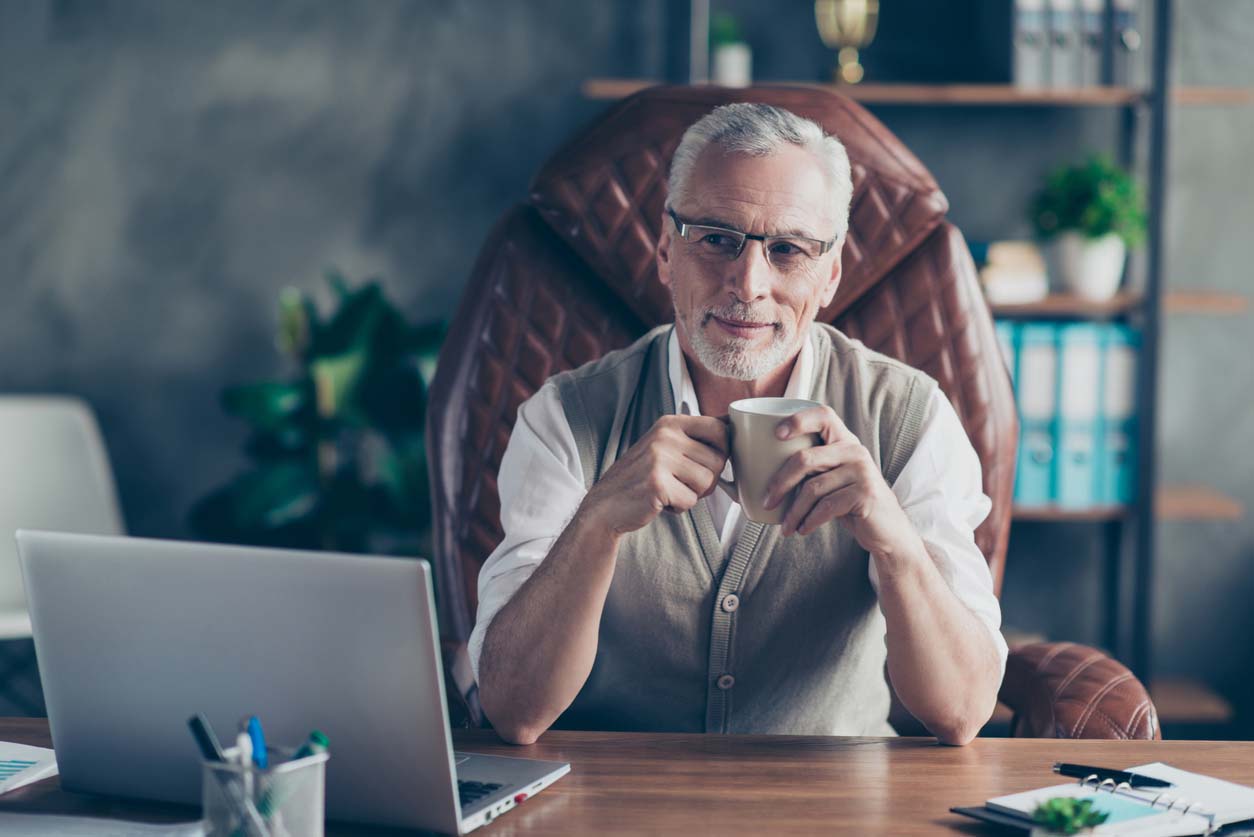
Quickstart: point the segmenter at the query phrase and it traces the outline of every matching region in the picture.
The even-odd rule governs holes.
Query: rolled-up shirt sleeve
[[[502,459],[498,479],[503,540],[486,560],[478,575],[478,608],[467,650],[476,681],[486,632],[493,619],[530,577],[574,515],[586,494],[582,469],[575,441],[564,413],[556,387],[550,381],[520,406],[516,421]]]
[[[937,389],[929,402],[916,448],[902,469],[892,488],[903,510],[919,534],[943,579],[959,601],[988,628],[999,657],[999,664],[1003,673],[1009,649],[1000,631],[1001,613],[986,559],[974,541],[974,532],[991,511],[991,500],[983,493],[981,464],[955,411],[944,393]],[[870,582],[878,589],[878,579],[874,561],[870,562]]]

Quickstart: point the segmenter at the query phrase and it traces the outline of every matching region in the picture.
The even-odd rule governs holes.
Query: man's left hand
[[[782,535],[808,535],[831,520],[840,520],[863,548],[873,555],[898,555],[911,546],[917,535],[870,453],[829,406],[805,409],[780,422],[776,432],[780,439],[792,438],[799,434],[819,434],[823,444],[798,452],[785,461],[769,483],[765,505],[768,510],[783,502],[796,489],[782,522]]]

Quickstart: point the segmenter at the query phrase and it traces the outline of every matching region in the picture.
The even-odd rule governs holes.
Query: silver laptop
[[[233,739],[241,716],[259,715],[269,743],[297,746],[316,728],[329,736],[331,757],[326,768],[328,819],[464,833],[496,817],[568,773],[570,764],[452,752],[429,566],[426,561],[19,530],[17,538],[52,737],[63,786],[66,790],[198,804],[201,790],[200,756],[186,723],[191,714],[203,711],[222,740]]]

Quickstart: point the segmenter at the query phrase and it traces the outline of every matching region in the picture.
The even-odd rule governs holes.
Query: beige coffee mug
[[[818,402],[802,399],[764,397],[738,400],[730,404],[728,416],[731,427],[731,458],[734,481],[720,480],[723,486],[740,504],[746,516],[752,521],[765,524],[780,524],[789,507],[789,497],[770,510],[763,508],[769,482],[786,460],[796,452],[821,443],[819,434],[806,434],[781,441],[776,435],[776,429],[781,422],[797,412],[822,405]]]

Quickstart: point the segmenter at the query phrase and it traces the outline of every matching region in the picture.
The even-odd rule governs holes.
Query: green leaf
[[[276,382],[261,382],[236,386],[224,390],[221,397],[223,408],[229,413],[248,421],[263,431],[275,431],[291,420],[309,404],[308,388],[300,383]]]
[[[322,357],[310,363],[309,368],[315,389],[318,415],[325,419],[339,418],[352,421],[356,416],[351,403],[364,371],[368,357],[366,352],[359,350],[336,356]]]
[[[247,536],[281,528],[298,522],[314,513],[318,505],[320,490],[316,470],[311,463],[305,461],[280,463],[256,469],[241,475],[203,501],[193,515],[193,524],[199,530],[214,534],[226,532]]]

